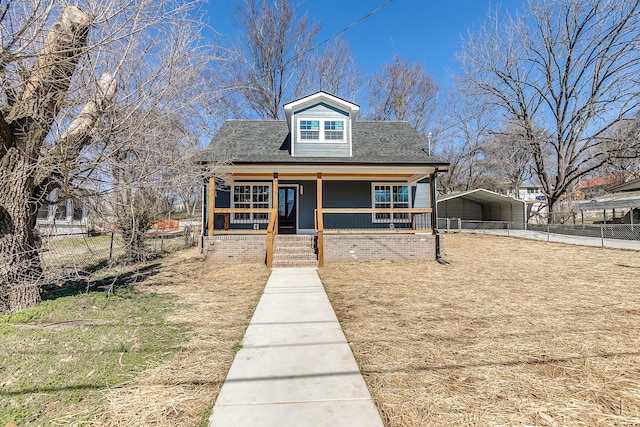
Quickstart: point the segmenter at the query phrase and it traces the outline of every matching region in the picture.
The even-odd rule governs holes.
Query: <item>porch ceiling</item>
[[[218,174],[236,178],[267,179],[272,179],[275,172],[280,178],[295,179],[315,179],[320,172],[324,180],[352,180],[357,179],[370,180],[396,180],[414,182],[427,177],[437,171],[435,166],[397,165],[390,166],[378,165],[233,165],[218,169]]]

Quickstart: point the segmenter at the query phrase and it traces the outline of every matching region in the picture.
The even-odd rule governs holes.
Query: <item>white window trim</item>
[[[372,208],[375,208],[376,201],[375,200],[375,186],[403,186],[408,187],[408,202],[409,208],[413,206],[412,199],[412,187],[409,183],[401,182],[371,182],[371,203]],[[408,223],[411,219],[398,219],[394,218],[392,213],[391,218],[387,219],[382,219],[376,218],[376,213],[372,213],[372,223]],[[394,208],[393,203],[393,194],[392,192],[391,202],[391,208]]]
[[[271,182],[232,182],[230,189],[230,204],[231,208],[235,208],[235,202],[234,197],[235,191],[235,186],[250,186],[250,194],[253,195],[253,186],[265,186],[269,188],[269,204],[268,208],[272,208],[273,198],[273,191]],[[270,221],[267,219],[254,219],[254,213],[251,213],[249,219],[236,219],[235,213],[230,215],[230,222],[236,224],[261,223],[267,223]],[[250,204],[253,209],[253,200],[251,200]]]
[[[329,143],[334,143],[343,144],[347,142],[347,118],[334,118],[328,117],[324,118],[310,117],[297,117],[296,130],[298,143],[306,144]],[[301,139],[301,132],[302,132],[300,124],[302,120],[316,121],[320,121],[319,132],[319,139],[315,140]],[[339,121],[343,122],[343,138],[340,140],[333,139],[327,140],[325,138],[324,131],[325,133],[324,124],[325,121]]]

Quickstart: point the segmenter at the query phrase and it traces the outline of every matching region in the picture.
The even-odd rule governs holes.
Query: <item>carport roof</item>
[[[465,198],[481,204],[496,203],[504,205],[508,204],[512,205],[516,204],[525,205],[524,201],[500,194],[484,189],[477,189],[464,192],[452,193],[438,197],[438,202],[441,202],[457,198]]]
[[[634,191],[622,192],[599,197],[590,201],[583,202],[579,204],[579,209],[583,211],[589,210],[602,209],[625,208],[640,208],[640,190]]]

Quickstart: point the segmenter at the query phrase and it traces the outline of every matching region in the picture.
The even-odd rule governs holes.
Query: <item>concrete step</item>
[[[272,267],[313,267],[317,266],[317,256],[315,252],[315,241],[314,236],[304,235],[277,235],[274,240],[273,257]]]
[[[295,247],[299,247],[303,248],[314,247],[314,240],[313,236],[300,236],[304,238],[295,238],[299,236],[293,236],[294,238],[288,236],[287,237],[281,236],[277,236],[274,240],[274,248]]]
[[[274,246],[274,253],[315,253],[315,248],[312,246]]]
[[[309,267],[313,267],[317,266],[317,259],[309,260],[276,260],[274,259],[272,263],[272,267],[302,267],[304,266]]]
[[[301,260],[312,259],[316,261],[317,257],[315,253],[290,253],[286,254],[280,253],[273,253],[273,260]]]

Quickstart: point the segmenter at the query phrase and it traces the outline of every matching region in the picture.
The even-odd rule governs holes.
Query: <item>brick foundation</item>
[[[230,262],[234,261],[251,262],[264,262],[266,255],[266,235],[221,235],[223,236],[206,237],[204,246],[206,251],[206,259],[215,262]]]
[[[435,260],[435,237],[431,235],[399,235],[324,235],[324,263],[330,262],[353,261],[395,261],[418,260]],[[204,247],[207,252],[206,259],[216,262],[264,262],[266,255],[266,235],[224,235],[211,238],[205,237]],[[441,246],[443,240],[441,236]]]
[[[435,237],[431,235],[324,235],[324,262],[351,261],[385,261],[428,260],[435,260]]]

